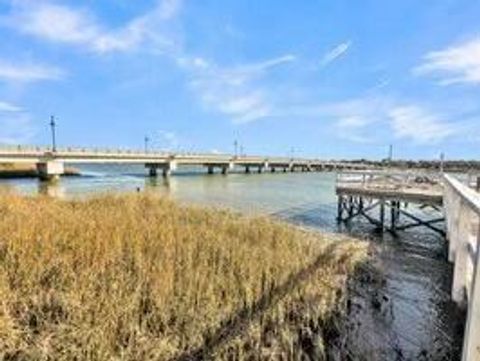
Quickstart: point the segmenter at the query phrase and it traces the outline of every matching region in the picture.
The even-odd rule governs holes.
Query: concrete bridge
[[[64,148],[53,151],[49,148],[18,146],[16,147],[0,147],[0,163],[23,163],[36,164],[40,178],[45,180],[54,179],[64,174],[65,170],[65,163],[71,164],[92,163],[144,164],[150,176],[156,176],[160,172],[167,177],[180,166],[204,166],[211,175],[217,170],[224,174],[239,168],[247,173],[255,172],[260,173],[266,171],[274,172],[315,171],[342,169],[367,169],[368,166],[356,163],[351,163],[343,161],[330,161],[315,159],[257,156],[234,156],[226,154],[201,153],[185,153],[151,152],[132,150],[84,148]]]

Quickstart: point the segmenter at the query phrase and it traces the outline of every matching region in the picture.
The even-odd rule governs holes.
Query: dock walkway
[[[444,235],[448,241],[448,259],[455,266],[451,291],[451,296],[458,306],[467,310],[467,318],[462,356],[462,361],[480,361],[480,193],[470,187],[470,181],[463,182],[451,175],[445,174],[423,173],[366,172],[350,171],[337,174],[336,192],[338,197],[338,221],[348,222],[357,217],[364,217],[383,231],[394,232],[420,226],[424,226]],[[430,218],[426,219],[407,209],[409,203],[417,204],[419,209],[428,209]],[[389,225],[387,225],[386,209],[390,210]],[[406,219],[400,224],[400,216]],[[435,211],[439,215],[431,218]],[[442,223],[446,227],[439,227]]]

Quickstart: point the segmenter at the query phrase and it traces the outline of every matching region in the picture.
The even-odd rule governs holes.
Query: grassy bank
[[[38,172],[35,164],[23,163],[7,163],[9,164],[0,163],[0,178],[34,178],[38,177]],[[64,176],[76,176],[80,175],[79,170],[71,167],[66,167]]]
[[[250,218],[224,211],[179,206],[167,200],[147,195],[106,196],[83,201],[63,201],[40,197],[29,198],[6,193],[0,195],[0,360],[147,360],[193,359],[207,356],[216,359],[296,359],[304,353],[321,359],[324,348],[322,341],[322,327],[339,302],[347,277],[366,256],[366,244],[344,239],[334,239],[262,218]]]

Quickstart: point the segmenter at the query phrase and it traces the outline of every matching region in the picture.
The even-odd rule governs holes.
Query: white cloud
[[[13,64],[13,63],[0,60],[0,79],[11,81],[16,81],[27,82],[43,80],[57,80],[63,78],[65,74],[61,69],[54,67],[44,65],[36,64]]]
[[[325,66],[333,62],[337,59],[346,54],[350,47],[351,47],[352,43],[351,41],[347,41],[340,44],[326,53],[323,57],[320,62],[320,65]]]
[[[422,75],[425,74],[437,74],[440,78],[440,84],[447,85],[458,83],[465,83],[480,84],[480,37],[458,45],[452,46],[442,50],[430,52],[424,56],[424,63],[414,69],[414,73]]]
[[[343,101],[320,104],[312,107],[302,107],[290,108],[289,113],[293,116],[300,116],[318,118],[319,120],[332,122],[337,137],[359,143],[385,142],[389,140],[381,139],[381,134],[388,137],[403,138],[418,144],[434,144],[453,136],[457,136],[465,132],[465,124],[453,123],[447,120],[448,116],[438,116],[421,106],[414,103],[406,103],[391,98],[379,96],[361,97]]]
[[[121,28],[109,29],[98,21],[87,9],[75,8],[48,2],[37,2],[15,3],[13,10],[9,17],[3,19],[3,23],[25,34],[30,35],[56,43],[62,43],[84,47],[94,52],[103,53],[115,51],[125,51],[134,49],[147,40],[161,47],[167,47],[171,45],[169,40],[156,31],[161,22],[171,19],[179,11],[181,0],[165,0],[160,2],[152,11],[142,16],[135,18]]]
[[[0,113],[5,112],[13,113],[22,111],[22,108],[19,107],[10,103],[2,101],[0,101]]]
[[[401,107],[395,107],[388,112],[394,134],[398,138],[409,138],[417,143],[423,144],[439,142],[452,135],[457,131],[454,126],[440,119],[435,115],[417,106],[403,106]]]
[[[254,121],[271,115],[274,108],[267,89],[259,83],[264,75],[272,68],[295,61],[295,56],[289,54],[257,63],[226,67],[222,67],[211,63],[199,57],[193,58],[184,57],[179,59],[179,63],[191,76],[190,86],[201,102],[208,109],[222,113],[232,118],[234,123],[244,123]]]

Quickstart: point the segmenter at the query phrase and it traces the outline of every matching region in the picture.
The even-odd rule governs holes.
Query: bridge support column
[[[174,161],[169,161],[163,168],[163,177],[169,177],[173,171],[177,169],[177,163]]]
[[[262,168],[266,171],[268,171],[269,167],[269,162],[267,161],[265,161],[262,166]]]
[[[271,167],[270,169],[271,173],[275,173],[276,170],[275,167]]]
[[[230,171],[234,169],[234,164],[233,162],[229,162],[228,165],[223,165],[222,168],[222,174],[225,175],[229,173]]]
[[[37,169],[39,176],[40,180],[51,181],[58,180],[60,176],[64,174],[64,163],[60,161],[54,160],[38,163],[37,164]]]
[[[208,167],[208,174],[214,174],[214,166],[210,165]]]
[[[149,169],[149,176],[152,177],[157,177],[158,173],[158,169],[162,169],[162,174],[165,178],[171,175],[171,171],[176,169],[177,165],[175,161],[170,161],[166,163],[149,163],[145,164],[145,167]]]
[[[152,177],[157,177],[157,168],[155,167],[150,167],[149,170],[149,176]]]
[[[245,166],[245,173],[249,174],[250,172],[250,166],[246,165],[248,166]]]

